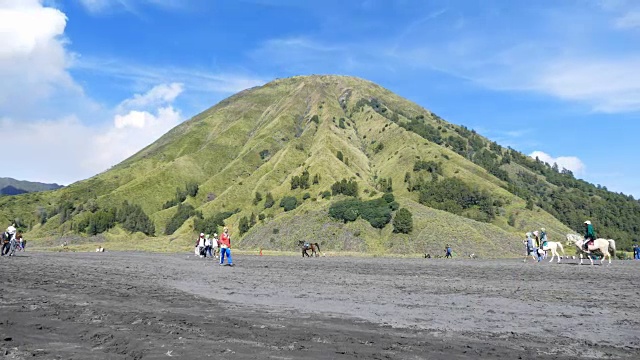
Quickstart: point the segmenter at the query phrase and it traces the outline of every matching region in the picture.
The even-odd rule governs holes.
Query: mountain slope
[[[124,202],[139,205],[155,226],[156,243],[165,244],[168,239],[171,248],[183,248],[191,244],[193,234],[223,221],[231,227],[235,247],[293,250],[298,239],[321,242],[323,250],[408,253],[439,252],[449,242],[459,254],[472,253],[499,256],[520,254],[522,232],[546,227],[552,239],[559,239],[571,229],[542,208],[522,179],[527,172],[539,178],[538,188],[550,193],[560,188],[541,173],[535,162],[510,149],[505,149],[466,129],[446,122],[434,114],[368,81],[345,76],[302,76],[277,80],[263,86],[240,92],[178,126],[138,153],[108,171],[54,192],[21,195],[13,199],[0,199],[0,220],[19,219],[31,238],[47,239],[73,233],[98,233],[106,230],[106,235],[126,241],[121,227],[136,229],[121,210]],[[394,233],[392,223],[376,228],[364,219],[369,211],[384,213],[385,202],[366,202],[380,198],[390,189],[396,201],[388,206],[407,208],[413,215],[413,230],[408,234]],[[330,208],[354,197],[332,193],[332,185],[343,180],[356,183],[361,204],[351,209],[356,221],[340,221],[329,216]],[[280,205],[286,197],[295,197],[296,208],[286,212]],[[186,184],[197,184],[197,191],[187,196]],[[275,201],[272,207],[264,206],[268,192]],[[136,244],[126,244],[122,247],[134,248]]]

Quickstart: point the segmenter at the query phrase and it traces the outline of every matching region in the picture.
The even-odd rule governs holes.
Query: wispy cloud
[[[617,19],[615,23],[617,27],[623,29],[640,28],[640,11],[632,11],[623,15]]]
[[[183,7],[187,4],[185,1],[175,0],[79,0],[85,9],[91,13],[96,14],[111,11],[124,11],[134,13],[139,13],[141,7],[148,6],[154,6],[167,9],[178,9]]]
[[[129,81],[143,87],[153,86],[160,83],[180,83],[188,91],[193,92],[234,93],[252,87],[264,84],[266,80],[260,77],[232,72],[215,72],[204,69],[172,66],[155,66],[143,65],[116,59],[105,59],[80,58],[74,65],[74,70],[88,71],[94,74],[101,74]]]

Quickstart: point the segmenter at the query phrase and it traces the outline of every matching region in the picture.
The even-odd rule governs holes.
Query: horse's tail
[[[319,243],[317,243],[317,242],[313,244],[316,246],[318,253],[322,252],[321,251]]]
[[[609,247],[610,252],[611,250],[611,254],[614,258],[615,257],[616,249],[615,241],[612,239],[608,239]]]

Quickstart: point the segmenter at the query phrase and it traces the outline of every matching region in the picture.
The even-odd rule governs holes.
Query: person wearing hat
[[[541,247],[544,249],[546,247],[548,239],[547,236],[546,230],[545,228],[541,228],[539,238],[541,243]]]
[[[197,241],[196,246],[196,254],[200,256],[201,258],[204,257],[205,239],[205,235],[204,233],[200,233],[200,235]]]
[[[588,248],[588,244],[592,241],[596,241],[596,237],[595,232],[593,226],[589,220],[584,221],[585,231],[583,247],[585,251],[585,252],[589,252]]]
[[[219,246],[218,235],[217,233],[214,233],[212,238],[211,241],[211,245],[213,253],[213,257],[217,259],[220,252]]]
[[[208,234],[205,235],[205,240],[204,244],[205,248],[204,247],[205,259],[207,255],[207,254],[211,257],[213,257],[211,246],[211,244],[210,235]]]
[[[220,244],[220,266],[224,265],[225,256],[227,257],[229,266],[234,266],[232,260],[230,246],[230,237],[228,228],[224,227],[223,233],[221,234],[219,242]]]

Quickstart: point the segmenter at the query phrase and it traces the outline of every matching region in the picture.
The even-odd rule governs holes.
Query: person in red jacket
[[[220,265],[221,267],[224,263],[225,254],[228,259],[228,266],[234,266],[232,260],[230,246],[230,239],[228,227],[224,227],[224,230],[220,237],[219,241],[220,247]]]

